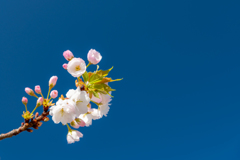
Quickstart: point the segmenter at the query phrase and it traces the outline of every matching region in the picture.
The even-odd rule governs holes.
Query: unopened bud
[[[63,66],[63,68],[67,70],[67,66],[69,66],[65,63],[61,66]]]
[[[90,49],[92,50],[89,50],[87,57],[89,62],[93,64],[97,64],[101,61],[102,57],[101,54],[94,49]]]
[[[41,89],[39,85],[38,85],[36,86],[35,87],[35,91],[37,94],[41,94]]]
[[[43,103],[43,98],[41,97],[39,97],[37,101],[37,106],[41,106]]]
[[[43,120],[45,122],[49,121],[49,118],[48,117],[44,117]]]
[[[55,99],[58,95],[58,91],[57,90],[53,90],[53,92],[52,90],[50,94],[51,98]]]
[[[27,87],[26,86],[25,91],[26,93],[31,96],[36,96],[33,90]]]
[[[25,105],[27,105],[28,101],[29,100],[25,97],[22,98],[22,103]]]
[[[29,132],[32,133],[34,131],[31,129],[25,129]]]
[[[36,125],[33,126],[34,129],[38,129],[38,126]]]
[[[58,77],[56,76],[52,76],[49,81],[49,87],[52,88],[55,86],[58,79]]]
[[[42,122],[38,122],[37,126],[38,125],[39,128],[42,124]]]
[[[39,115],[39,113],[37,111],[35,114],[35,117],[38,117]]]
[[[69,61],[73,58],[74,58],[74,57],[73,53],[69,50],[67,50],[63,52],[63,55],[66,60]]]

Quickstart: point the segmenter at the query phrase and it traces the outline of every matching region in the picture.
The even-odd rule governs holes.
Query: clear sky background
[[[63,51],[70,49],[76,57],[80,57],[87,61],[87,53],[89,49],[94,48],[102,54],[103,58],[100,64],[100,68],[105,69],[115,66],[110,74],[111,78],[125,78],[120,82],[112,83],[111,87],[116,89],[108,117],[93,122],[92,126],[79,129],[85,136],[77,143],[69,145],[66,140],[67,127],[52,122],[44,123],[40,129],[31,133],[25,132],[15,137],[0,141],[0,156],[1,160],[27,159],[42,160],[42,158],[63,160],[67,159],[90,160],[131,160],[135,159],[168,160],[240,160],[240,154],[240,34],[240,2],[236,0],[194,0],[103,0],[0,0],[0,7],[0,110],[0,132],[4,133],[19,126],[23,120],[21,116],[24,106],[21,102],[22,96],[27,96],[24,91],[25,86],[32,88],[36,85],[41,85],[43,92],[47,93],[49,77],[56,74],[59,78],[56,88],[60,94],[65,94],[70,88],[74,88],[74,78],[62,68],[62,64],[66,62],[62,55]],[[35,98],[29,98],[29,108],[34,108]]]

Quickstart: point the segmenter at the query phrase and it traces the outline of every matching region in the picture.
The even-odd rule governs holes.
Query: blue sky
[[[1,53],[0,64],[1,110],[0,115],[0,132],[4,133],[19,126],[23,119],[21,115],[24,108],[21,102],[22,96],[26,96],[23,88],[41,85],[43,92],[47,93],[49,77],[56,74],[59,78],[56,88],[60,94],[65,94],[70,88],[74,88],[74,78],[62,68],[62,64],[66,62],[61,53],[68,49],[72,51],[76,57],[80,57],[87,61],[87,53],[89,49],[94,48],[102,54],[103,58],[99,65],[103,69],[114,68],[109,75],[113,78],[124,78],[123,81],[112,83],[111,87],[116,89],[108,117],[95,121],[92,126],[79,129],[85,136],[77,143],[68,145],[66,140],[67,128],[59,124],[55,124],[51,121],[44,123],[40,129],[31,133],[24,132],[17,136],[0,142],[0,160],[12,160],[21,157],[27,157],[39,160],[43,157],[61,160],[68,158],[87,160],[94,160],[98,159],[111,160],[153,159],[160,160],[239,160],[240,156],[240,91],[240,44],[240,13],[239,8],[240,2],[232,0],[225,1],[201,0],[192,1],[188,0],[181,1],[173,0],[164,1],[158,0],[139,1],[127,0],[74,0],[70,1],[56,0],[14,1],[1,0],[0,5],[0,49]],[[29,103],[34,108],[35,102],[34,98],[29,98]]]

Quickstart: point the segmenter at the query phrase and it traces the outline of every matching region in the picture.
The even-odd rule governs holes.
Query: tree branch
[[[32,127],[35,129],[39,129],[37,128],[40,127],[42,123],[41,121],[47,121],[50,119],[47,117],[49,114],[48,107],[44,107],[44,111],[43,112],[39,117],[37,112],[35,115],[35,119],[32,118],[29,122],[29,120],[25,120],[25,122],[20,125],[22,126],[18,127],[20,128],[14,129],[11,131],[7,133],[3,134],[0,135],[0,141],[6,138],[11,138],[9,137],[15,136],[24,131],[32,132],[33,130],[29,129]]]

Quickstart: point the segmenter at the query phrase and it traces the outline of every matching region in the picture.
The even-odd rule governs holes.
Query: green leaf
[[[92,84],[100,81],[104,78],[96,74],[93,74],[90,78],[89,82]]]
[[[99,84],[104,83],[110,82],[119,81],[123,79],[116,79],[114,80],[110,78],[106,77],[105,77],[100,81],[96,82],[94,82]]]
[[[85,83],[86,82],[87,82],[89,78],[88,75],[87,71],[82,75]]]
[[[103,84],[94,84],[93,87],[94,89],[98,89],[99,90],[104,89],[104,88]]]
[[[108,74],[113,68],[113,67],[109,69],[104,71],[102,70],[97,71],[96,74],[98,74],[100,76],[106,77]]]
[[[100,99],[99,94],[95,91],[93,91],[93,94],[95,97]]]

